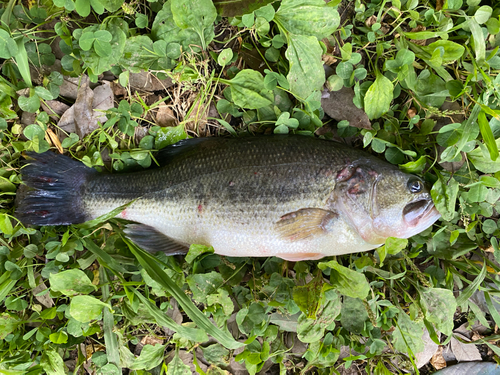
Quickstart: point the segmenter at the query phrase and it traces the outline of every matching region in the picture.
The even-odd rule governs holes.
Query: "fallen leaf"
[[[430,361],[431,365],[436,369],[438,370],[446,367],[446,362],[442,355],[443,348],[444,347],[440,346],[437,351],[432,357]]]
[[[58,126],[65,131],[69,133],[77,133],[81,140],[98,128],[98,121],[103,123],[108,119],[101,111],[94,111],[94,109],[106,110],[114,106],[114,96],[109,82],[97,87],[93,90],[89,88],[89,83],[87,79],[79,88],[77,97],[74,105],[64,112],[59,121]]]
[[[474,344],[465,344],[458,340],[453,336],[450,341],[451,348],[458,362],[469,361],[481,361],[482,359],[478,349]],[[460,334],[454,334],[461,338],[465,341],[469,341],[468,338]]]
[[[343,88],[337,91],[325,93],[321,100],[321,104],[324,112],[337,121],[348,120],[350,125],[358,128],[371,129],[371,124],[365,112],[354,105],[353,101],[354,95],[352,88],[343,87]]]
[[[438,350],[440,346],[434,342],[430,337],[428,330],[424,328],[424,332],[422,338],[424,342],[424,351],[415,354],[417,361],[417,368],[420,368],[427,364]],[[440,333],[437,334],[440,336]]]
[[[174,85],[174,84],[171,78],[161,80],[149,72],[144,71],[139,73],[130,73],[129,80],[129,86],[134,89],[138,90],[147,91],[160,91],[165,90],[170,87]]]
[[[57,100],[50,100],[46,101],[42,101],[41,104],[42,108],[49,116],[50,117],[55,120],[59,119],[70,107],[70,106],[64,103]]]
[[[47,134],[49,138],[51,143],[58,149],[59,153],[63,154],[64,150],[63,149],[60,141],[56,134],[49,128],[47,128],[46,133]]]
[[[155,117],[156,117],[156,124],[162,127],[172,126],[176,126],[178,125],[178,121],[174,114],[173,110],[163,102],[161,102],[158,107],[158,110]]]
[[[153,346],[157,344],[163,344],[163,340],[152,336],[146,336],[142,338],[143,339],[139,342],[143,345],[151,345]]]
[[[77,97],[78,91],[80,86],[86,83],[88,85],[89,80],[87,75],[83,75],[79,77],[72,77],[64,76],[62,85],[60,87],[60,96],[75,100]]]

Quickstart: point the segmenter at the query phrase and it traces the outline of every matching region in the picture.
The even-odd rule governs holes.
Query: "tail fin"
[[[47,152],[40,154],[28,153],[30,160],[21,172],[23,181],[29,188],[25,196],[21,198],[16,211],[16,216],[23,224],[44,225],[65,225],[86,222],[87,218],[82,203],[82,197],[87,180],[97,172],[93,169],[86,166],[80,162],[73,160],[66,156]]]

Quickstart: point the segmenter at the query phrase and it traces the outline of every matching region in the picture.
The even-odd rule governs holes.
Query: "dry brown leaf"
[[[354,105],[353,100],[354,96],[354,92],[352,88],[343,87],[343,88],[337,91],[327,92],[322,96],[321,103],[324,112],[337,121],[348,120],[350,125],[358,128],[371,129],[371,124],[365,112]]]
[[[70,107],[68,105],[57,100],[49,100],[47,101],[42,101],[41,104],[43,110],[53,119],[59,119]]]
[[[60,154],[63,154],[64,151],[60,141],[56,134],[49,128],[46,131],[46,133],[50,139],[51,143],[57,148]]]
[[[178,123],[178,121],[174,114],[174,113],[170,106],[168,106],[163,102],[161,102],[158,107],[158,110],[155,117],[156,117],[156,124],[163,127],[172,126],[176,126]]]
[[[141,344],[146,345],[151,345],[153,346],[157,344],[163,344],[163,340],[152,336],[145,336],[140,342]]]
[[[452,350],[458,362],[469,361],[481,361],[482,358],[477,347],[473,344],[465,344],[461,342],[454,337],[452,337],[450,342]],[[454,334],[461,338],[465,341],[469,341],[465,336],[458,334]]]
[[[430,337],[429,333],[427,329],[425,329],[422,338],[424,342],[424,349],[421,353],[416,353],[415,356],[417,360],[417,368],[420,368],[427,364],[434,355],[435,355],[439,348],[439,345],[434,342]]]
[[[334,64],[339,60],[334,57],[335,56],[329,55],[323,55],[322,58],[323,63],[330,66]]]
[[[410,119],[417,115],[417,111],[415,107],[412,107],[408,109],[407,113],[407,117]]]
[[[430,361],[431,365],[436,369],[438,370],[446,367],[447,365],[445,360],[442,355],[443,348],[444,347],[440,346],[437,351],[432,357]]]

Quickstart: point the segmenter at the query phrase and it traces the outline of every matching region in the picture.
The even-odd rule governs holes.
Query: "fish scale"
[[[300,136],[272,136],[264,137],[191,139],[182,141],[161,151],[156,158],[162,166],[134,173],[101,174],[63,156],[35,156],[35,162],[23,169],[23,180],[34,189],[18,210],[18,216],[23,222],[35,224],[66,224],[76,222],[70,210],[65,217],[56,212],[57,206],[67,201],[77,202],[72,209],[80,211],[78,221],[94,219],[134,200],[118,217],[134,222],[126,231],[129,237],[140,246],[151,251],[161,250],[171,254],[192,243],[211,245],[218,254],[234,256],[277,256],[291,260],[316,259],[326,256],[369,250],[381,245],[390,235],[403,236],[415,234],[429,226],[439,217],[426,188],[416,194],[409,192],[408,185],[414,177],[400,172],[397,168],[366,153],[335,142]],[[59,176],[60,180],[51,187],[57,199],[42,200],[44,190],[49,188],[37,174]],[[414,209],[411,229],[404,220],[405,206]],[[60,171],[49,170],[51,164],[60,165]],[[30,210],[28,205],[36,200],[36,210]],[[63,176],[57,174],[62,171],[73,171]]]

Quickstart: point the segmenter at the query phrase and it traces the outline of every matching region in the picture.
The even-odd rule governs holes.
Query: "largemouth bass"
[[[402,172],[396,167],[364,152],[335,142],[302,136],[261,136],[263,137],[187,139],[161,150],[157,158],[162,166],[133,173],[101,173],[65,156],[52,153],[32,154],[32,162],[22,169],[23,182],[31,188],[17,210],[17,216],[24,224],[47,225],[65,225],[79,223],[96,218],[132,201],[117,217],[136,222],[128,225],[125,232],[139,247],[152,252],[161,251],[171,254],[184,252],[187,245],[195,243],[212,246],[217,254],[241,257],[262,257],[275,256],[292,261],[305,260],[370,250],[382,245],[388,237],[408,238],[431,226],[440,216],[433,203],[428,190],[420,178]]]

